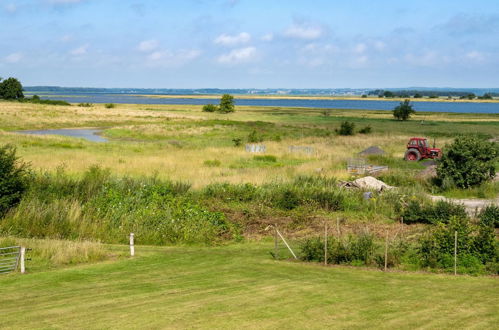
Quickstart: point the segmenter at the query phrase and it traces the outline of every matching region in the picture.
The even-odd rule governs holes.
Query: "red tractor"
[[[405,153],[404,159],[408,161],[418,161],[422,159],[433,159],[441,157],[441,149],[437,148],[436,149],[434,144],[432,149],[427,139],[423,138],[414,137],[409,140],[407,146],[407,150]]]

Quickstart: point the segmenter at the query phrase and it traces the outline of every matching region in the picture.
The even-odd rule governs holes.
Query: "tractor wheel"
[[[407,161],[418,161],[421,159],[421,155],[419,151],[416,149],[410,149],[406,151],[404,158]]]

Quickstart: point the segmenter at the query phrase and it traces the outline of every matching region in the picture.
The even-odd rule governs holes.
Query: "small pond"
[[[106,142],[109,140],[97,134],[102,133],[102,129],[49,129],[45,130],[29,130],[17,131],[16,133],[22,134],[43,135],[58,135],[84,139],[93,142]]]

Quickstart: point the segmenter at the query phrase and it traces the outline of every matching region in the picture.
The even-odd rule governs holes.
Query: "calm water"
[[[58,135],[84,139],[93,142],[107,142],[108,140],[98,135],[102,130],[96,129],[50,129],[46,130],[32,130],[18,131],[16,132],[21,134],[44,135]]]
[[[391,110],[400,103],[397,101],[347,100],[308,100],[286,99],[281,100],[265,99],[237,99],[237,95],[235,101],[236,105],[255,106],[286,107],[292,107],[344,109]],[[209,103],[217,103],[219,100],[209,99],[169,98],[150,98],[133,95],[121,94],[87,93],[73,93],[70,95],[50,95],[46,94],[41,98],[47,98],[61,100],[74,103],[86,102],[93,103],[118,103],[141,104],[186,104],[203,105]],[[473,113],[499,113],[499,103],[470,103],[448,102],[426,102],[414,102],[414,106],[417,111],[440,112]]]

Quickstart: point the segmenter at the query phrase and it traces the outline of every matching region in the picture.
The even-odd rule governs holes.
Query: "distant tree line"
[[[421,98],[425,97],[432,98],[436,98],[440,96],[447,97],[457,97],[461,99],[491,99],[494,97],[499,96],[499,93],[486,93],[482,96],[478,96],[473,93],[464,91],[442,91],[420,90],[398,90],[394,91],[379,89],[368,91],[367,95],[382,97],[387,98]]]

